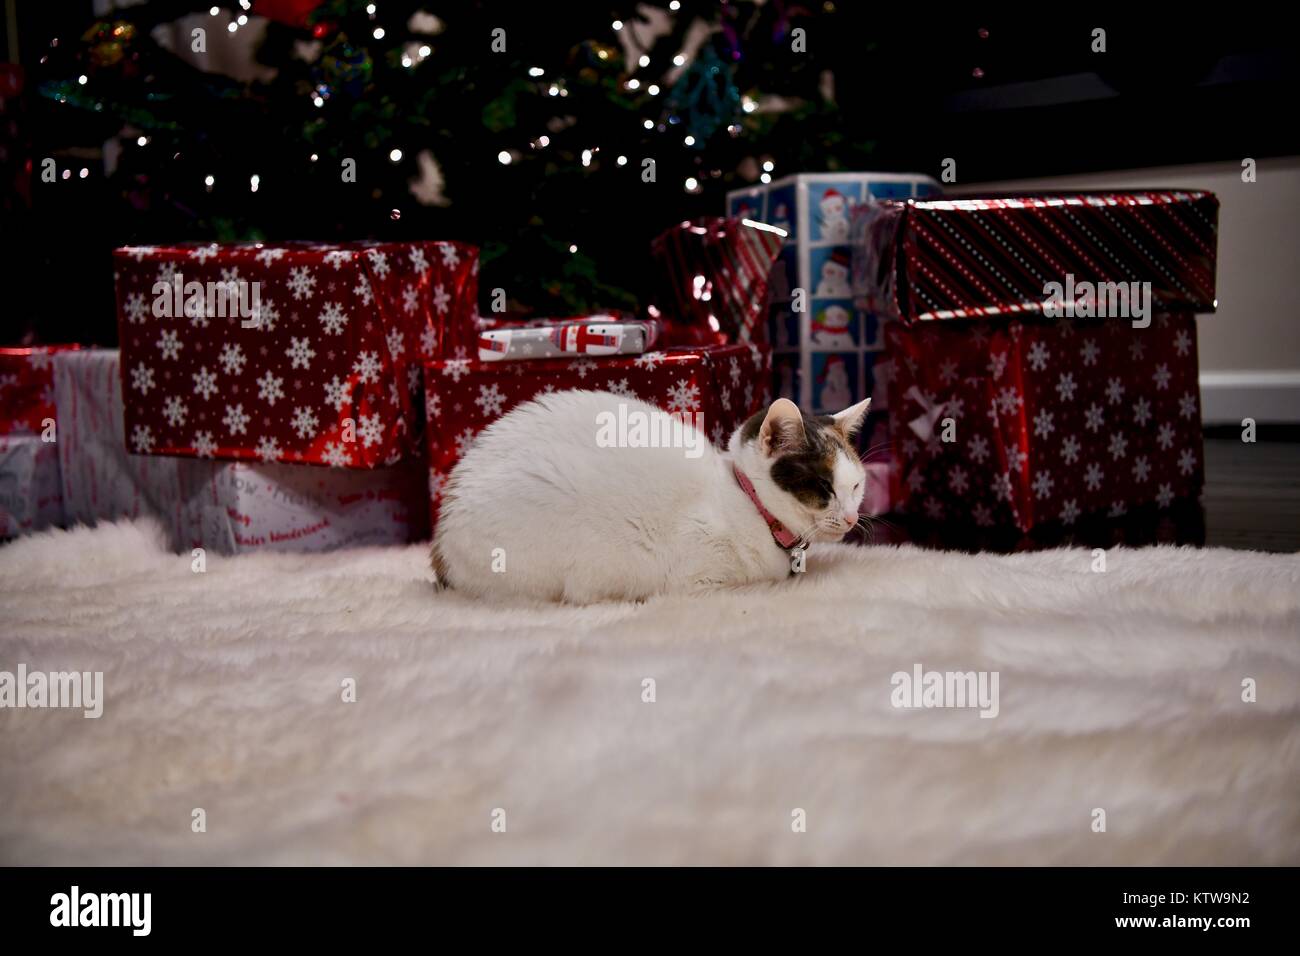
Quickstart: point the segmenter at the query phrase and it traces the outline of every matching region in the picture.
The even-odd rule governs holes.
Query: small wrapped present
[[[23,434],[0,435],[0,539],[11,537],[61,525],[64,521],[57,444],[37,435]]]
[[[52,357],[57,352],[78,348],[77,344],[0,348],[0,435],[38,435],[48,431],[55,418]]]
[[[1214,311],[1218,200],[1212,193],[1197,191],[1143,190],[1135,192],[1035,194],[872,202],[855,209],[853,225],[854,290],[876,314],[908,321],[1045,314],[1051,317],[1129,319],[1138,327],[1159,311],[1210,312]]]
[[[52,356],[58,352],[77,349],[76,345],[0,348],[0,539],[59,525],[64,522],[57,445],[58,434],[54,393]]]
[[[305,467],[285,464],[213,461],[131,454],[125,442],[119,356],[116,350],[83,350],[54,357],[62,488],[69,524],[151,516],[162,522],[176,551],[199,547],[226,554],[263,550],[320,551],[362,544],[401,544],[427,534],[427,496],[423,466],[415,457],[393,466],[368,470]]]
[[[621,319],[616,316],[591,316],[580,318],[555,320],[518,326],[480,329],[478,343],[478,358],[485,362],[550,358],[601,357],[615,355],[641,354],[653,347],[659,338],[660,323],[653,320],[639,321]]]
[[[716,445],[724,445],[737,425],[770,403],[770,351],[757,343],[702,347],[680,347],[633,356],[614,356],[598,359],[551,359],[512,363],[485,363],[457,360],[436,361],[425,366],[425,403],[428,425],[429,486],[434,522],[443,487],[453,468],[478,433],[510,409],[543,394],[568,389],[602,390],[653,404],[689,420]]]
[[[657,267],[655,301],[648,311],[653,318],[665,317],[694,328],[698,344],[744,341],[767,342],[767,331],[762,319],[766,305],[769,275],[785,236],[781,231],[759,222],[717,218],[683,222],[669,229],[654,240],[650,251]]]
[[[1121,517],[1134,508],[1150,505],[1158,511],[1200,495],[1204,473],[1194,317],[1187,315],[1157,315],[1150,328],[1131,328],[1127,323],[1001,319],[931,322],[912,327],[894,323],[888,333],[895,366],[890,386],[895,465],[892,493],[896,507],[936,522],[1029,530],[1052,524],[1068,527],[1087,516]]]
[[[420,363],[436,357],[468,357],[477,344],[477,250],[455,242],[322,244],[302,243],[135,247],[115,251],[127,437],[133,451],[142,454],[372,468],[393,463],[419,448],[421,416],[418,406]]]

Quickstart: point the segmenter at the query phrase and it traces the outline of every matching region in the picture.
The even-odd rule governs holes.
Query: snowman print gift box
[[[787,239],[773,270],[768,315],[769,339],[773,348],[774,392],[814,412],[834,411],[865,397],[873,397],[872,418],[883,420],[886,409],[883,382],[888,366],[883,356],[884,336],[879,321],[852,292],[849,229],[853,207],[870,200],[936,197],[942,192],[936,180],[918,173],[803,173],[727,194],[727,215],[769,224],[787,232]],[[869,422],[864,437],[873,431]]]

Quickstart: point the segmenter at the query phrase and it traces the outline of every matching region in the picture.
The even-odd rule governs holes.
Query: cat
[[[482,432],[452,472],[445,489],[432,549],[432,561],[439,585],[484,598],[509,598],[578,604],[630,600],[787,578],[792,573],[791,538],[778,545],[777,531],[788,531],[802,543],[839,540],[857,524],[866,475],[852,440],[864,421],[870,398],[832,416],[805,416],[791,400],[779,399],[734,430],[725,452],[714,448],[700,431],[681,447],[601,447],[597,441],[598,421],[625,403],[627,417],[642,416],[656,428],[681,427],[680,419],[644,402],[605,392],[575,390],[552,393],[514,408]]]

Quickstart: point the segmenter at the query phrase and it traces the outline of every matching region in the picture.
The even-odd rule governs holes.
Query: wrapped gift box
[[[75,344],[49,346],[0,348],[0,539],[62,524],[63,514],[59,470],[52,356],[56,353],[78,348]]]
[[[56,355],[54,363],[62,490],[69,524],[153,515],[161,521],[177,551],[200,547],[226,554],[261,550],[320,551],[361,544],[400,544],[427,535],[427,497],[422,463],[415,457],[391,467],[363,470],[264,463],[210,461],[129,453],[125,440],[119,355],[116,350],[86,350]]]
[[[476,346],[477,250],[453,241],[322,245],[296,243],[139,247],[114,252],[127,436],[133,451],[140,454],[373,468],[394,463],[419,448],[422,417],[418,407],[420,364],[432,358],[470,355]]]
[[[654,320],[639,321],[610,315],[544,321],[508,326],[480,329],[478,340],[478,359],[485,362],[559,358],[600,357],[621,354],[642,354],[654,346],[658,340],[661,324]]]
[[[681,345],[724,344],[730,342],[767,341],[766,329],[762,320],[772,265],[782,246],[784,234],[779,230],[752,219],[704,218],[677,224],[659,235],[651,245],[656,281],[653,304],[647,309],[652,318],[667,318],[682,327],[676,331],[693,330],[695,334],[689,340],[679,339]]]
[[[931,322],[911,327],[895,322],[887,332],[896,367],[891,384],[891,423],[896,454],[892,488],[895,507],[936,522],[1017,528],[1022,532],[1052,523],[1068,527],[1087,515],[1121,517],[1138,506],[1153,505],[1158,511],[1200,495],[1204,474],[1194,317],[1185,315],[1157,315],[1149,328],[1137,329],[1118,321],[983,320]]]
[[[727,193],[728,215],[769,223],[789,235],[771,273],[767,320],[775,373],[774,391],[815,412],[836,412],[864,397],[873,397],[872,417],[863,431],[864,440],[885,417],[887,395],[883,385],[888,372],[880,353],[884,343],[882,321],[854,296],[850,283],[851,262],[850,225],[855,208],[869,201],[935,196],[941,191],[937,181],[920,174],[854,172],[797,174],[764,185]]]
[[[1095,313],[1100,303],[1113,315],[1112,300],[1128,282],[1149,282],[1151,313],[1170,311],[1209,312],[1214,311],[1218,200],[1211,192],[1148,190],[1122,193],[1070,193],[873,202],[854,210],[854,289],[877,314],[911,321],[1043,313],[1048,299],[1080,299]]]
[[[13,537],[61,524],[64,520],[57,444],[35,435],[11,434],[0,436],[0,538]]]
[[[699,347],[680,347],[633,356],[616,356],[598,359],[546,359],[528,362],[490,363],[456,360],[435,361],[425,367],[429,486],[434,522],[444,482],[477,433],[513,407],[545,393],[568,389],[602,390],[642,400],[687,418],[705,433],[715,445],[724,446],[735,428],[770,402],[770,351],[757,343]]]
[[[15,347],[0,348],[0,435],[40,435],[55,418],[52,356],[58,352],[78,348],[77,344],[49,346]]]

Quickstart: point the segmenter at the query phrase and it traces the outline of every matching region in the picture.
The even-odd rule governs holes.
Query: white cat
[[[700,433],[691,437],[692,458],[683,447],[599,447],[597,437],[601,413],[639,414],[666,435],[676,419],[648,404],[602,391],[557,392],[517,407],[483,431],[453,471],[444,493],[431,556],[440,584],[481,597],[511,597],[583,604],[606,600],[640,600],[654,595],[784,579],[792,573],[791,544],[839,540],[856,525],[866,474],[851,444],[871,402],[867,399],[833,416],[806,416],[787,399],[778,399],[735,431],[725,452],[714,449]]]

